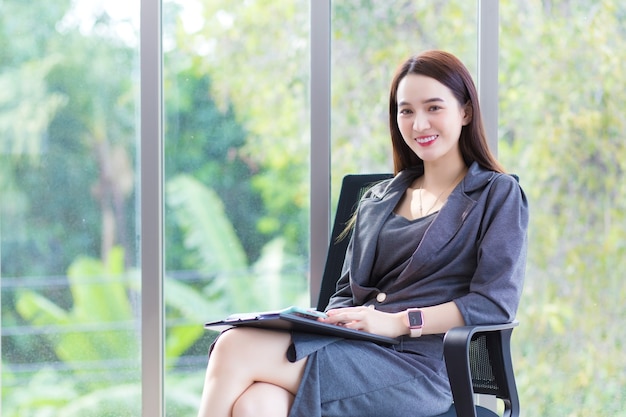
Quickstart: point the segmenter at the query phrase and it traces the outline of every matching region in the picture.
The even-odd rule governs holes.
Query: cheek
[[[399,117],[395,120],[397,120],[397,124],[400,131],[403,137],[407,137],[405,136],[410,134],[412,130],[412,123],[403,118]]]

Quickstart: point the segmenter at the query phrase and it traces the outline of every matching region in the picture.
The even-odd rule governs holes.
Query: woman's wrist
[[[398,336],[402,336],[409,335],[410,333],[409,325],[408,316],[407,310],[404,310],[397,313],[395,313],[397,326],[398,331],[397,329]]]

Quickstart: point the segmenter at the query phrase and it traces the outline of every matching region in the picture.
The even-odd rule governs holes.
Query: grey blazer
[[[381,285],[371,273],[380,229],[412,181],[423,173],[422,168],[404,170],[393,178],[373,186],[364,196],[359,204],[355,226],[347,251],[342,273],[337,285],[337,291],[331,299],[328,308],[374,304],[378,310],[393,312],[413,307],[423,307],[454,301],[467,324],[499,323],[512,321],[515,317],[522,291],[526,260],[528,215],[528,203],[515,177],[487,170],[473,162],[466,176],[451,193],[446,203],[436,216],[413,254],[407,267],[394,282]]]

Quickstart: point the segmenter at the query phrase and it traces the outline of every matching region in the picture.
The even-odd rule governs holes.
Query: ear
[[[469,101],[464,105],[463,110],[464,115],[463,120],[463,126],[465,126],[469,124],[472,120],[473,116],[473,107],[470,101]]]

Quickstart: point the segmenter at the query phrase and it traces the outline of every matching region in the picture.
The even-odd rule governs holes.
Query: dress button
[[[376,300],[381,303],[385,301],[387,297],[387,294],[382,292],[378,294],[377,293]]]

